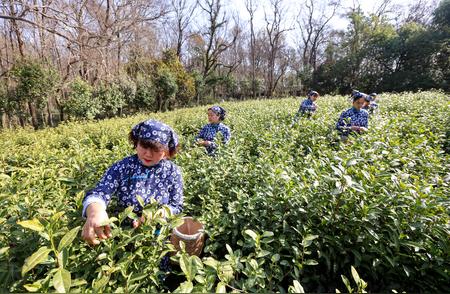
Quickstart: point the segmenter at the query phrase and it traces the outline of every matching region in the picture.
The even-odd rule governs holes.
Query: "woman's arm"
[[[367,129],[368,129],[368,120],[369,122],[368,118],[369,118],[368,114],[366,114],[363,119],[362,125],[361,126]]]
[[[111,200],[112,195],[115,193],[119,185],[120,172],[119,163],[116,163],[109,168],[104,175],[95,188],[87,192],[83,200],[83,207],[82,216],[86,218],[86,210],[88,206],[92,203],[98,203],[102,205],[106,208]]]
[[[304,104],[303,102],[302,105],[303,111],[309,112],[313,112],[315,111],[317,107],[314,102],[308,99],[309,100],[305,100]]]
[[[179,214],[183,209],[183,186],[182,175],[180,169],[176,166],[174,166],[174,170],[171,174],[170,176],[172,180],[172,184],[170,188],[169,189],[169,199],[168,204],[167,204],[173,214]]]
[[[227,144],[230,140],[231,136],[231,132],[229,127],[225,126],[223,126],[223,128],[221,130],[223,137],[223,144]]]
[[[96,245],[100,243],[98,239],[102,240],[111,237],[111,230],[109,226],[105,224],[109,219],[106,209],[110,201],[112,196],[118,188],[119,184],[120,169],[118,163],[117,163],[110,167],[95,188],[87,192],[83,202],[83,209],[82,216],[87,218],[82,231],[82,238],[91,245]]]
[[[199,142],[203,141],[204,134],[205,130],[205,127],[203,127],[199,132],[197,136],[196,135],[194,140],[195,142]]]
[[[336,129],[340,131],[344,131],[346,129],[346,125],[344,120],[345,116],[345,112],[342,112],[338,120],[336,125]]]

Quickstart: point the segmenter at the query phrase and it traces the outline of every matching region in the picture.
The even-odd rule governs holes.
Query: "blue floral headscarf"
[[[178,137],[171,127],[165,124],[155,120],[148,120],[135,125],[132,129],[132,133],[135,138],[145,141],[153,141],[161,144],[168,147],[169,151],[175,150],[178,143]]]
[[[351,97],[353,100],[354,101],[358,99],[363,98],[366,100],[368,95],[364,93],[358,91],[354,91],[353,93],[352,91],[352,95]]]
[[[207,110],[209,110],[213,111],[215,114],[220,116],[220,120],[224,121],[223,120],[225,119],[226,111],[225,109],[219,106],[212,106],[212,107]]]
[[[319,96],[319,93],[316,91],[310,90],[307,95],[307,97],[315,96]]]

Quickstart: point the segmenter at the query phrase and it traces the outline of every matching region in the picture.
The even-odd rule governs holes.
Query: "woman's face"
[[[365,101],[364,97],[362,97],[358,99],[353,102],[353,107],[358,110],[360,110],[363,106],[365,102]]]
[[[165,150],[163,149],[157,150],[159,149],[147,148],[143,147],[139,142],[136,147],[136,151],[139,159],[140,159],[144,166],[152,166],[158,164],[165,156]]]
[[[220,121],[220,116],[211,110],[208,110],[208,121],[211,123],[219,123]]]

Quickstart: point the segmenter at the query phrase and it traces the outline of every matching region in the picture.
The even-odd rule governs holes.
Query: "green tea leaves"
[[[24,276],[27,272],[31,270],[37,265],[47,260],[48,256],[51,251],[52,250],[46,247],[40,247],[37,251],[27,258],[26,257],[25,262],[22,268],[22,276]]]

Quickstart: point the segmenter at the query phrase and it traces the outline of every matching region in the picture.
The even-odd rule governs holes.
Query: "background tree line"
[[[340,6],[339,1],[329,0],[318,1],[304,0],[293,3],[283,0],[245,0],[245,11],[238,11],[228,0],[173,0],[167,1],[145,0],[126,1],[110,0],[1,0],[0,14],[0,111],[2,128],[30,124],[35,128],[50,126],[66,119],[103,118],[143,111],[164,111],[180,107],[202,104],[224,99],[241,99],[287,95],[301,95],[312,87],[323,93],[348,93],[353,88],[379,92],[439,88],[449,92],[450,50],[450,0],[434,2],[420,0],[407,7],[398,7],[390,0],[383,0],[372,13],[364,13],[358,3],[349,8]],[[345,30],[334,29],[333,22],[337,17],[345,17],[349,23]]]

